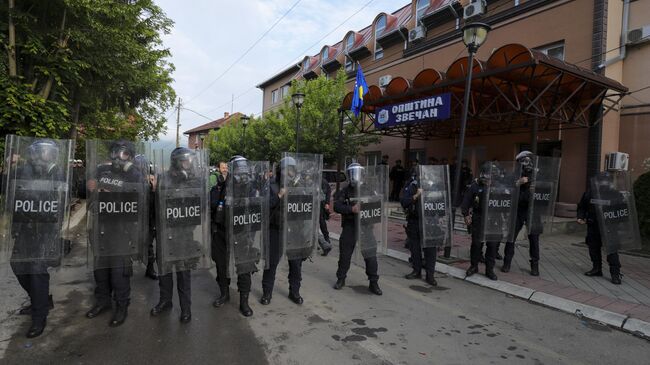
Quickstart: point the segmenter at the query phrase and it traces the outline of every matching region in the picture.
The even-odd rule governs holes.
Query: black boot
[[[148,263],[145,274],[145,277],[149,278],[153,280],[158,280],[158,277],[156,273],[155,268],[153,263]]]
[[[406,275],[405,274],[405,278],[410,280],[415,279],[420,279],[421,277],[421,272],[414,270],[412,272]]]
[[[229,285],[219,285],[220,289],[220,296],[213,302],[213,306],[218,308],[219,307],[230,301],[230,292]]]
[[[323,252],[322,252],[321,256],[328,256],[329,253],[332,249],[332,247],[330,247],[323,249]]]
[[[113,316],[109,324],[110,327],[117,327],[123,324],[125,321],[127,317],[128,313],[128,306],[126,305],[122,305],[118,304],[115,311]]]
[[[485,274],[487,278],[488,277],[491,280],[496,280],[498,279],[495,273],[494,272],[493,268],[487,268],[486,266],[486,270]]]
[[[380,296],[383,294],[383,293],[379,286],[377,281],[370,281],[369,286],[369,291],[374,294]]]
[[[611,278],[611,282],[616,285],[621,285],[622,281],[622,276],[620,272],[620,270],[615,269],[611,269],[613,270],[610,270]]]
[[[289,296],[288,296],[290,300],[296,304],[301,305],[302,305],[304,301],[302,297],[301,297],[299,293],[295,293],[291,291],[290,290]]]
[[[434,277],[434,274],[432,273],[427,272],[426,277],[426,281],[429,285],[433,286],[437,286],[437,282]]]
[[[18,313],[20,315],[31,315],[32,313],[32,305],[30,304],[20,309]],[[52,295],[50,295],[48,296],[49,308],[50,310],[54,308],[53,300]]]
[[[503,264],[501,268],[501,271],[505,273],[509,272],[511,267],[511,261],[507,260],[504,260]]]
[[[602,269],[602,268],[598,266],[594,266],[590,271],[586,272],[585,271],[585,275],[590,277],[599,276],[603,276]]]
[[[532,262],[531,260],[531,268],[530,275],[535,276],[539,276],[539,269],[538,262]]]
[[[469,277],[478,272],[478,266],[472,265],[467,269],[466,273],[466,277]]]
[[[191,312],[189,309],[182,309],[181,311],[180,322],[185,324],[191,322],[191,317],[192,319]]]
[[[272,297],[272,293],[270,292],[264,291],[262,296],[260,299],[260,303],[263,305],[269,305],[271,301]]]
[[[249,317],[253,315],[253,311],[250,307],[248,303],[249,295],[249,293],[240,293],[240,305],[239,309],[241,314],[246,317]]]
[[[38,320],[40,319],[33,319],[30,327],[26,335],[27,338],[34,338],[40,336],[43,332],[46,326],[46,319]]]
[[[87,319],[88,318],[94,318],[98,316],[105,311],[111,309],[111,305],[109,304],[95,304],[86,314]]]
[[[345,285],[345,279],[337,279],[337,281],[334,286],[334,289],[338,290],[342,289]]]
[[[156,306],[151,309],[150,314],[152,316],[157,316],[164,312],[172,309],[173,305],[171,301],[160,301]]]

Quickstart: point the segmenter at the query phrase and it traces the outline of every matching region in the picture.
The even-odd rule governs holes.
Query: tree
[[[162,113],[173,104],[175,96],[171,87],[173,66],[167,60],[171,52],[163,47],[161,35],[169,32],[173,23],[152,0],[19,0],[4,0],[0,10],[0,39],[6,51],[0,57],[0,119],[0,131],[4,133],[56,137],[153,139],[164,129],[165,119]]]
[[[263,118],[251,119],[246,127],[246,157],[252,160],[268,160],[272,162],[278,162],[283,152],[295,152],[295,129],[297,112],[291,101],[290,95],[300,91],[305,94],[305,100],[300,112],[300,140],[299,153],[321,153],[325,164],[334,164],[338,157],[339,109],[346,92],[345,84],[347,75],[341,70],[332,80],[322,75],[314,80],[293,81],[289,93],[278,110],[265,113]],[[241,141],[243,130],[242,124],[236,122],[211,133],[211,161],[226,159],[234,152],[241,153],[243,146]],[[379,141],[377,136],[357,135],[352,124],[345,125],[342,152],[344,156],[356,156],[362,147]]]

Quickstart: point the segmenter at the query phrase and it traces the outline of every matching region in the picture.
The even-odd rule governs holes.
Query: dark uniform
[[[263,295],[260,302],[265,305],[269,304],[272,297],[277,266],[278,266],[281,252],[281,228],[283,212],[283,199],[279,197],[280,189],[280,178],[281,174],[277,172],[275,181],[270,182],[269,195],[270,223],[269,228],[269,268],[264,270],[262,282]],[[289,295],[291,300],[299,304],[303,303],[303,300],[299,293],[302,278],[301,273],[303,259],[288,259],[289,271],[288,277],[289,285]]]
[[[461,211],[464,217],[469,217],[471,208],[471,236],[472,240],[470,252],[470,260],[471,264],[467,271],[467,276],[470,276],[477,272],[482,250],[483,242],[481,241],[482,237],[482,209],[483,201],[486,197],[487,190],[481,180],[477,178],[465,192],[463,198],[461,206]],[[493,280],[497,280],[497,276],[494,272],[495,260],[498,242],[486,241],[485,268],[485,273],[487,277]]]
[[[122,324],[126,318],[127,314],[127,309],[130,302],[130,294],[131,290],[130,279],[133,274],[132,256],[113,256],[109,257],[99,257],[97,265],[99,268],[94,270],[94,278],[96,283],[95,292],[95,306],[85,314],[89,318],[94,318],[102,312],[111,308],[111,295],[116,304],[116,310],[110,324],[112,326],[118,326]],[[138,169],[133,166],[125,170],[123,167],[115,168],[111,165],[105,165],[97,167],[97,188],[101,190],[106,190],[114,192],[120,191],[120,186],[125,183],[137,183],[142,181],[142,175]],[[106,181],[110,181],[110,185],[102,183],[104,177]]]
[[[341,214],[342,230],[339,241],[339,256],[338,267],[336,275],[338,280],[334,287],[336,289],[342,288],[345,284],[345,280],[350,267],[352,256],[355,248],[357,236],[356,217],[358,213],[353,213],[353,208],[357,203],[352,199],[356,195],[354,192],[355,187],[349,184],[336,193],[334,205],[335,212]],[[370,285],[369,289],[374,293],[378,295],[382,294],[378,284],[379,277],[378,272],[378,263],[376,255],[372,255],[368,257],[364,257],[366,272]]]
[[[401,206],[405,209],[407,217],[407,225],[406,230],[409,249],[410,249],[413,268],[413,272],[405,276],[408,279],[420,278],[423,264],[422,259],[422,253],[424,253],[426,276],[426,281],[430,284],[435,286],[437,284],[434,278],[435,267],[437,258],[437,248],[433,247],[421,248],[421,230],[418,206],[421,202],[420,198],[414,199],[418,189],[418,184],[413,182],[404,187],[404,192],[401,198]]]
[[[603,243],[602,244],[600,229],[594,205],[591,202],[592,197],[591,190],[587,190],[582,196],[577,208],[577,219],[586,221],[587,227],[587,234],[585,240],[589,250],[589,254],[593,267],[590,271],[586,272],[585,275],[590,276],[602,276],[602,255],[601,251]],[[607,261],[609,265],[612,283],[617,284],[621,284],[621,276],[620,272],[621,266],[618,251],[607,255]],[[613,190],[612,194],[619,193]]]
[[[323,236],[323,240],[319,239],[319,245],[323,251],[322,255],[325,256],[331,251],[332,247],[329,236],[329,230],[328,232],[327,222],[330,217],[330,213],[325,207],[326,204],[329,204],[331,197],[331,189],[328,182],[322,178],[321,189],[324,199],[320,203],[320,214],[319,218],[320,230]]]
[[[516,239],[524,225],[533,223],[528,221],[528,212],[529,204],[532,198],[530,187],[531,183],[530,179],[531,173],[527,171],[524,171],[521,176],[529,178],[528,182],[520,185],[519,198],[517,212],[516,224],[513,237]],[[540,258],[539,253],[539,234],[528,234],[529,246],[529,250],[531,269],[531,275],[535,276],[539,276],[538,263]],[[514,255],[514,242],[506,242],[504,253],[504,261],[502,269],[503,272],[508,272]]]
[[[145,276],[150,278],[154,280],[158,279],[155,269],[156,256],[155,253],[154,240],[156,237],[156,215],[155,192],[153,188],[149,182],[149,223],[147,239],[146,243],[147,247],[147,266]]]
[[[216,279],[220,289],[220,296],[214,301],[213,305],[218,308],[230,300],[229,287],[231,279],[229,277],[229,253],[228,242],[226,232],[226,201],[227,185],[232,177],[229,173],[225,180],[219,176],[216,185],[211,188],[210,193],[210,198],[212,229],[212,258],[216,265],[217,273]],[[240,310],[244,316],[249,316],[253,314],[248,304],[248,296],[251,290],[251,272],[237,274],[237,285],[240,296]]]
[[[177,289],[181,311],[180,322],[187,323],[191,321],[191,270],[197,266],[197,260],[193,259],[172,261],[163,262],[165,259],[162,253],[162,244],[156,244],[158,265],[160,275],[158,276],[160,293],[160,299],[158,304],[151,311],[151,315],[155,316],[163,311],[171,308],[173,295],[173,272],[176,272],[177,285]],[[189,175],[175,168],[176,163],[172,162],[172,168],[163,175],[162,179],[158,181],[158,194],[168,186],[177,189],[200,188],[202,183],[208,183],[200,181],[197,177]],[[178,250],[186,250],[185,246],[198,245],[193,236],[195,228],[191,226],[189,227],[178,227],[174,228],[178,237],[182,237],[182,241],[168,243],[166,244],[177,245]],[[180,158],[186,158],[189,150],[185,149],[179,152]],[[161,221],[165,218],[158,215],[164,215],[164,212],[156,211],[157,221]],[[172,160],[174,160],[176,150],[172,152]],[[162,242],[162,237],[159,237],[156,242]]]
[[[32,324],[27,334],[27,338],[38,337],[44,330],[49,310],[53,308],[53,301],[49,291],[50,276],[48,272],[48,267],[60,267],[60,259],[47,260],[27,261],[21,258],[30,256],[37,252],[42,251],[43,240],[51,240],[57,237],[60,227],[46,223],[14,223],[11,234],[16,237],[12,254],[11,267],[20,285],[30,297],[31,306],[21,309],[20,314],[31,314]],[[63,171],[57,166],[47,171],[38,171],[30,163],[17,170],[16,179],[25,180],[35,180],[64,181]],[[56,193],[52,192],[54,200],[58,200]],[[59,214],[63,214],[65,210],[61,209]]]

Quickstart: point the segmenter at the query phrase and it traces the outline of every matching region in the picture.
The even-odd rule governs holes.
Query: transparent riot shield
[[[555,203],[557,195],[560,169],[560,158],[535,156],[534,161],[534,167],[530,179],[530,197],[527,221],[529,234],[542,234],[544,230],[544,226],[551,222],[554,212]]]
[[[520,164],[516,162],[488,162],[487,168],[489,176],[485,188],[485,199],[483,200],[481,230],[482,228],[481,240],[488,242],[514,242],[514,233],[517,216],[517,210],[519,198],[519,188],[516,183],[521,174],[520,169]]]
[[[60,267],[63,254],[63,242],[64,220],[68,218],[71,169],[70,163],[74,149],[74,140],[61,140],[7,135],[5,143],[5,156],[3,170],[3,194],[2,214],[0,224],[0,264],[4,265],[9,264],[15,274],[29,274],[46,273],[49,267]]]
[[[357,252],[363,258],[367,258],[377,256],[377,254],[385,254],[387,249],[387,216],[385,204],[388,198],[388,170],[386,165],[378,165],[365,167],[362,177],[362,182],[358,187],[354,189],[353,197],[353,201],[359,205],[359,212],[356,216],[356,246]]]
[[[136,157],[145,154],[146,143],[120,140],[86,140],[86,170],[88,245],[88,264],[91,269],[121,267],[135,261],[140,261],[145,253],[143,248],[148,232],[148,218],[149,210],[148,203],[149,191],[148,177],[141,160]]]
[[[616,172],[605,172],[595,176],[591,180],[592,203],[595,208],[602,240],[607,254],[615,253],[621,250],[641,249],[641,241],[637,213],[630,175],[626,170]]]
[[[156,214],[156,258],[161,275],[179,271],[196,270],[210,267],[210,233],[208,188],[209,168],[207,150],[193,150],[185,149],[187,153],[173,161],[168,151],[154,150],[154,161],[155,169],[161,171],[156,180],[155,194]]]
[[[319,204],[322,174],[322,155],[288,153],[284,152],[281,164],[282,178],[281,176],[282,187],[285,191],[283,203],[282,238],[284,253],[289,260],[298,259],[304,259],[310,256],[318,240],[319,224]]]
[[[230,262],[231,272],[235,275],[255,272],[261,269],[268,268],[268,264],[269,226],[269,181],[268,177],[269,163],[265,161],[248,161],[237,165],[229,164],[230,175],[227,180],[226,194],[227,224]],[[265,266],[259,267],[262,260]]]
[[[449,172],[448,165],[418,165],[418,177],[419,187],[422,191],[418,205],[419,213],[421,248],[437,247],[451,247],[452,243],[453,219],[451,203],[451,194],[449,180]]]

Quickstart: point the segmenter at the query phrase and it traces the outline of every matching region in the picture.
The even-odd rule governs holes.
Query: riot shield
[[[422,191],[418,206],[419,214],[421,248],[438,247],[451,247],[452,243],[453,222],[453,218],[451,206],[451,194],[449,180],[449,172],[448,165],[418,165],[418,176],[419,186]]]
[[[269,182],[268,177],[269,163],[265,161],[246,161],[244,166],[234,166],[230,162],[229,167],[230,174],[227,180],[226,197],[227,218],[229,222],[226,227],[229,231],[228,238],[231,272],[236,275],[255,272],[259,270],[258,266],[262,259],[268,268],[268,261],[266,257],[268,253],[269,235]]]
[[[365,167],[362,179],[362,183],[354,190],[353,199],[359,206],[359,213],[355,216],[357,251],[364,258],[374,257],[378,254],[385,254],[387,249],[387,217],[385,204],[388,198],[388,170],[386,165],[379,165]]]
[[[2,214],[0,224],[0,264],[10,264],[15,274],[31,274],[46,273],[49,267],[59,267],[63,256],[63,240],[64,220],[68,217],[71,170],[70,162],[74,148],[74,141],[48,139],[7,135],[5,143],[5,155],[3,171],[3,195]]]
[[[635,202],[630,175],[626,170],[616,172],[604,172],[591,178],[592,205],[594,204],[603,243],[608,254],[615,253],[620,250],[641,249],[641,241]]]
[[[487,242],[514,242],[514,233],[517,216],[517,210],[519,198],[519,188],[516,183],[521,174],[520,171],[520,164],[517,162],[488,162],[486,169],[488,172],[488,177],[485,188],[485,198],[482,203],[481,240]]]
[[[208,187],[209,170],[207,150],[192,150],[186,149],[187,153],[182,162],[172,160],[169,152],[158,150],[154,151],[154,168],[162,173],[156,177],[155,197],[156,205],[156,257],[160,274],[164,275],[175,271],[196,270],[210,267],[210,233]]]
[[[527,221],[529,234],[542,234],[544,229],[544,225],[550,223],[554,214],[554,210],[558,187],[560,168],[560,158],[535,156],[534,161],[534,167],[530,177],[531,181],[530,186],[530,197]]]
[[[281,164],[282,178],[281,176],[282,187],[285,191],[283,201],[282,240],[285,254],[289,260],[298,259],[304,259],[310,256],[317,242],[319,229],[319,203],[322,174],[322,155],[288,153],[284,152]],[[292,170],[291,164],[296,165]]]
[[[141,260],[146,251],[143,247],[148,233],[148,216],[149,212],[148,201],[149,191],[148,176],[141,162],[135,158],[146,151],[146,143],[136,142],[109,140],[86,140],[86,171],[88,244],[88,264],[92,270],[119,267]]]

